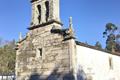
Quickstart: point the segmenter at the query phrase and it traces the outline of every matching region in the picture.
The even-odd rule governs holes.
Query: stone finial
[[[22,39],[22,33],[20,31],[19,36],[19,41],[23,40]]]
[[[73,28],[72,17],[70,17],[69,20],[69,32],[71,37],[74,37],[74,32]]]
[[[69,17],[69,26],[73,26],[72,19],[72,17]]]

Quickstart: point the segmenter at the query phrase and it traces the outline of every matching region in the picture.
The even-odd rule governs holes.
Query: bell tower
[[[53,22],[60,24],[61,24],[59,12],[59,0],[31,0],[32,8],[32,17],[31,24],[30,28],[27,29],[32,29],[36,27],[36,26],[40,26],[44,24],[44,25],[48,23],[55,23]]]
[[[70,80],[68,77],[72,77],[71,73],[73,73],[73,68],[72,64],[74,64],[74,61],[71,60],[74,59],[74,54],[73,56],[74,48],[73,32],[72,27],[72,18],[70,18],[70,28],[68,29],[62,29],[62,25],[60,20],[59,11],[59,0],[31,0],[32,8],[32,18],[30,27],[28,28],[29,30],[26,36],[24,37],[21,36],[21,33],[20,35],[20,39],[18,43],[17,42],[16,53],[16,65],[15,69],[16,73],[16,79],[19,80]],[[67,75],[71,74],[70,75],[70,76]],[[74,79],[70,79],[72,80]],[[67,78],[69,79],[66,79]]]

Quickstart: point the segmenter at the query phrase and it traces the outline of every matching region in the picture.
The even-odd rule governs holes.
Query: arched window
[[[45,2],[46,10],[46,21],[48,21],[49,15],[49,1],[47,1]]]
[[[41,21],[41,6],[39,5],[37,5],[38,13],[39,11],[38,18],[39,24]]]

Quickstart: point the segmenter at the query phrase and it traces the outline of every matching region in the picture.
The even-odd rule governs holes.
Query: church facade
[[[76,41],[74,36],[74,32],[72,28],[72,19],[70,16],[69,23],[69,28],[65,29],[63,29],[63,24],[61,23],[59,11],[59,0],[31,0],[32,8],[32,19],[29,29],[28,27],[29,32],[27,33],[26,37],[22,38],[20,36],[20,39],[17,45],[16,58],[16,80],[119,80],[120,78],[120,61],[120,55],[117,53],[112,54],[105,51],[104,50],[100,50],[92,46]]]

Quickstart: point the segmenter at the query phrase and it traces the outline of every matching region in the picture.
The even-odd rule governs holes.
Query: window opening
[[[37,48],[36,51],[37,51],[36,54],[36,58],[39,58],[43,56],[42,48]]]
[[[109,59],[109,63],[110,69],[113,69],[113,64],[111,56]]]
[[[46,10],[46,21],[48,21],[49,15],[49,1],[47,1],[45,2]]]
[[[42,48],[39,48],[39,53],[42,58]]]
[[[39,14],[38,17],[39,24],[41,21],[41,6],[39,5],[37,6]]]

